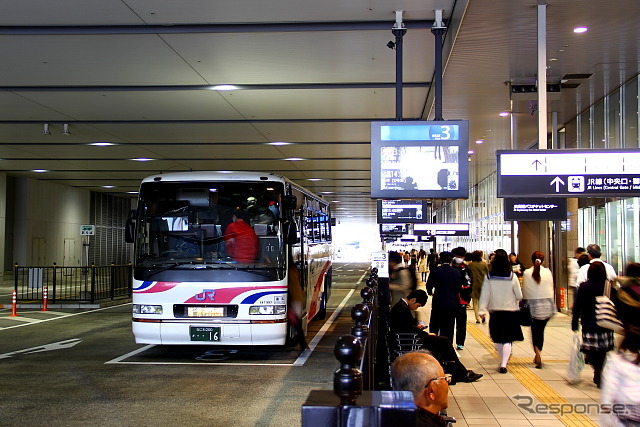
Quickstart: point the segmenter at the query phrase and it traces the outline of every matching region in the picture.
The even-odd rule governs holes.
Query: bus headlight
[[[260,305],[258,306],[251,306],[249,309],[249,314],[254,315],[282,315],[286,314],[286,305]]]
[[[160,305],[151,305],[133,304],[133,314],[157,314],[161,315],[163,312],[162,306]]]

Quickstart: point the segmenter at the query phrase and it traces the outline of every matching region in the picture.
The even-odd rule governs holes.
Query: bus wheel
[[[315,316],[314,315],[314,319],[317,319],[322,320],[326,318],[327,306],[327,294],[325,290],[322,294],[320,303],[320,307]]]

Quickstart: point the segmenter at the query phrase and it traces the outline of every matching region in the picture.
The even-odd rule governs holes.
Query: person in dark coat
[[[433,295],[432,308],[429,327],[431,332],[440,335],[447,336],[453,343],[454,337],[454,328],[456,311],[460,305],[459,298],[459,294],[462,287],[466,282],[458,270],[451,266],[452,256],[451,252],[441,252],[440,257],[441,265],[430,272],[426,286],[429,295]]]
[[[593,382],[599,387],[606,354],[614,347],[613,331],[601,327],[596,324],[595,312],[596,296],[603,295],[607,274],[604,264],[599,261],[592,261],[587,272],[587,281],[582,283],[579,287],[573,310],[572,323],[572,330],[577,331],[579,322],[582,327],[582,343],[581,350],[585,355],[585,362],[593,366],[594,372]],[[616,297],[612,288],[610,297],[613,301]]]
[[[616,279],[620,286],[616,294],[612,299],[616,307],[617,315],[618,319],[625,325],[632,325],[636,327],[640,327],[640,263],[631,263],[627,265],[624,277],[619,275]]]
[[[392,334],[401,333],[417,333],[421,338],[424,348],[430,351],[444,365],[448,362],[452,362],[452,369],[447,368],[453,376],[453,384],[458,381],[463,382],[473,382],[484,376],[467,369],[459,359],[450,340],[446,337],[427,333],[424,327],[420,327],[411,311],[427,304],[428,297],[424,290],[416,290],[411,292],[404,298],[397,302],[391,309],[389,321],[390,330]],[[389,342],[393,342],[392,338]]]

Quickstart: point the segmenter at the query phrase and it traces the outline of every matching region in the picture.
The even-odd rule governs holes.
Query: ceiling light
[[[289,145],[292,143],[281,141],[277,141],[275,142],[271,142],[267,143],[267,145],[280,146]]]
[[[216,85],[211,87],[212,90],[220,91],[224,91],[237,90],[238,88],[239,87],[232,85],[225,84],[221,85]]]
[[[110,189],[116,187],[112,185],[105,185],[101,187],[103,188]]]
[[[341,201],[337,200],[334,200],[330,202],[334,203],[341,203]]]
[[[482,139],[478,139],[474,142],[477,144],[481,144],[485,141]]]
[[[66,122],[64,125],[63,123],[63,128],[62,135],[71,135],[70,131],[69,130],[69,126]]]
[[[49,129],[49,125],[46,123],[44,124],[43,125],[43,129],[41,133],[43,135],[51,135],[51,133]]]
[[[224,170],[220,170],[219,172],[218,170],[218,173],[229,174],[233,173],[233,171]]]
[[[577,27],[573,29],[574,34],[575,33],[583,33],[589,30],[588,29],[587,27]]]
[[[95,143],[91,143],[88,145],[97,146],[110,146],[115,145],[114,143],[106,142],[93,142]]]
[[[474,154],[474,150],[468,150],[468,153],[469,155]]]
[[[289,158],[286,158],[282,160],[289,161],[299,161],[304,160],[303,158],[293,157]]]
[[[310,178],[306,180],[310,181],[319,181],[323,179],[320,178]]]
[[[510,113],[506,111],[502,111],[504,112],[500,112],[499,115],[501,117],[505,117],[509,116]]]
[[[129,160],[131,160],[141,162],[145,162],[154,160],[155,159],[147,158],[133,158]]]
[[[42,169],[36,169],[32,170],[32,172],[39,173],[43,173],[48,172],[48,170]]]
[[[324,191],[319,193],[323,194],[332,194],[335,192],[327,191]]]
[[[128,191],[127,194],[138,194],[138,191]]]

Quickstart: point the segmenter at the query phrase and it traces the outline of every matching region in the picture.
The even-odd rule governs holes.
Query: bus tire
[[[314,317],[314,319],[323,320],[326,318],[327,309],[327,295],[326,291],[323,291],[321,298],[320,305],[319,309]]]

